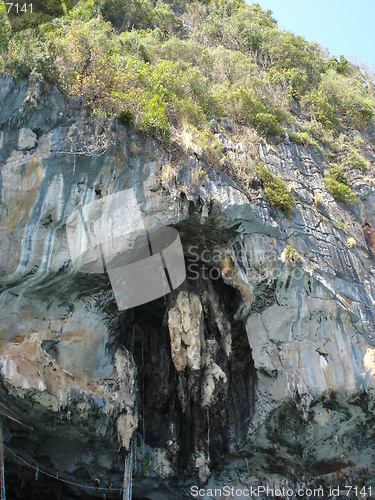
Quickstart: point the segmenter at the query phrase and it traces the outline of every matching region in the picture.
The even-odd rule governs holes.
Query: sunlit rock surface
[[[48,498],[58,490],[62,498],[116,498],[122,495],[123,478],[133,474],[133,498],[190,498],[191,485],[210,487],[262,485],[299,487],[344,484],[371,485],[375,479],[374,416],[375,339],[374,308],[374,194],[371,182],[353,181],[361,203],[350,208],[336,204],[322,184],[323,158],[315,151],[286,142],[270,147],[262,143],[259,152],[268,168],[293,184],[297,201],[289,220],[269,208],[259,186],[252,186],[249,198],[228,176],[211,169],[203,160],[181,152],[173,175],[168,175],[171,154],[154,140],[114,124],[109,129],[90,117],[77,98],[66,100],[54,86],[0,77],[0,175],[0,322],[1,414],[3,418],[7,489],[15,496],[27,493],[29,498]],[[155,220],[178,229],[184,249],[188,279],[167,297],[119,313],[107,274],[76,272],[68,248],[66,222],[74,211],[94,201],[132,187],[139,208]],[[319,218],[312,202],[316,189],[326,198],[326,219]],[[332,223],[335,219],[347,224],[354,243]],[[300,257],[294,261],[284,252],[287,245],[293,246]],[[66,481],[52,480],[43,471]]]

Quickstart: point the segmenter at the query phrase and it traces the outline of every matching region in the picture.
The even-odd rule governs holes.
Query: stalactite
[[[145,387],[144,380],[145,376],[144,357],[144,337],[143,335],[142,342],[142,460],[144,456],[145,442]]]
[[[3,438],[3,419],[0,415],[0,496],[1,500],[6,500],[5,479],[4,457]]]
[[[210,422],[209,411],[207,408],[207,456],[209,460],[210,458]]]
[[[123,480],[123,500],[132,500],[132,478],[133,474],[134,456],[134,438],[132,437],[129,451],[125,457],[124,479]]]

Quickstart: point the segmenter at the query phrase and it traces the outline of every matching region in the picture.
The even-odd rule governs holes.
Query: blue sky
[[[301,35],[309,41],[315,40],[329,50],[332,55],[338,56],[342,54],[348,59],[353,60],[357,59],[361,62],[366,63],[375,71],[375,0],[257,0],[253,1],[247,0],[248,3],[257,3],[264,9],[272,9],[274,18],[278,21],[278,27],[291,31],[297,35]]]

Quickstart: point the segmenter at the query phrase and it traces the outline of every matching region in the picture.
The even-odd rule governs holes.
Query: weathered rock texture
[[[211,169],[202,160],[182,153],[171,172],[169,150],[130,129],[114,126],[110,129],[91,118],[78,100],[66,100],[53,85],[2,77],[0,83],[1,202],[0,207],[0,321],[1,413],[4,424],[7,489],[15,495],[28,493],[28,498],[50,498],[58,492],[62,498],[120,497],[125,465],[133,469],[133,498],[190,498],[189,489],[193,484],[250,486],[260,484],[278,486],[369,484],[375,480],[374,389],[375,365],[374,281],[374,231],[375,199],[372,183],[352,178],[361,202],[350,208],[339,205],[326,193],[321,179],[324,159],[314,150],[285,142],[270,147],[261,142],[260,155],[269,168],[294,185],[297,202],[289,221],[270,209],[257,185],[248,196],[227,176]],[[178,228],[184,246],[188,278],[179,289],[159,300],[119,313],[107,275],[76,273],[70,260],[65,224],[71,212],[93,200],[133,187],[140,207],[149,214],[157,214],[161,223]],[[313,206],[314,191],[319,191],[327,206],[324,219]],[[285,246],[294,246],[300,257],[296,263],[286,257]],[[337,221],[348,224],[355,246],[337,226]],[[41,472],[60,477],[56,481]]]

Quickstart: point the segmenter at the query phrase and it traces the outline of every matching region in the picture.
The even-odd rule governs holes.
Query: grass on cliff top
[[[224,148],[213,134],[212,121],[216,121],[223,132],[223,120],[228,118],[241,142],[240,131],[250,127],[262,140],[288,134],[291,141],[336,155],[345,149],[341,138],[354,128],[370,141],[369,127],[374,126],[375,106],[374,74],[349,62],[342,56],[336,59],[319,46],[289,32],[280,30],[270,11],[262,10],[257,4],[249,5],[242,0],[176,0],[172,3],[158,0],[154,6],[149,0],[81,0],[71,9],[49,21],[20,31],[13,30],[7,18],[4,4],[0,4],[0,71],[12,74],[18,79],[31,76],[52,82],[68,95],[81,95],[94,114],[101,117],[116,117],[123,125],[131,124],[139,130],[163,141],[176,140],[183,144],[186,130],[206,160],[217,167],[227,163]],[[354,142],[347,150],[343,165],[366,170],[370,166],[363,154],[363,145]],[[266,194],[274,206],[282,207],[286,214],[290,213],[290,195],[272,192],[270,187]],[[326,176],[327,187],[333,192],[338,192],[334,177]],[[262,182],[271,182],[264,173]]]
[[[21,78],[33,74],[41,78],[48,78],[69,94],[81,94],[91,107],[113,115],[129,112],[144,132],[165,137],[170,129],[179,125],[183,119],[197,127],[204,127],[214,114],[218,119],[227,116],[233,121],[255,127],[263,135],[279,135],[291,119],[291,103],[298,101],[302,113],[336,133],[348,125],[363,130],[374,118],[375,94],[370,75],[340,56],[339,60],[331,57],[315,43],[309,43],[301,37],[279,29],[270,12],[240,0],[192,1],[179,0],[172,5],[158,1],[155,8],[149,0],[89,0],[79,2],[73,10],[54,20],[29,29],[13,32],[7,20],[5,5],[1,4],[0,29],[0,69]],[[295,137],[297,141],[313,144],[305,134]]]

